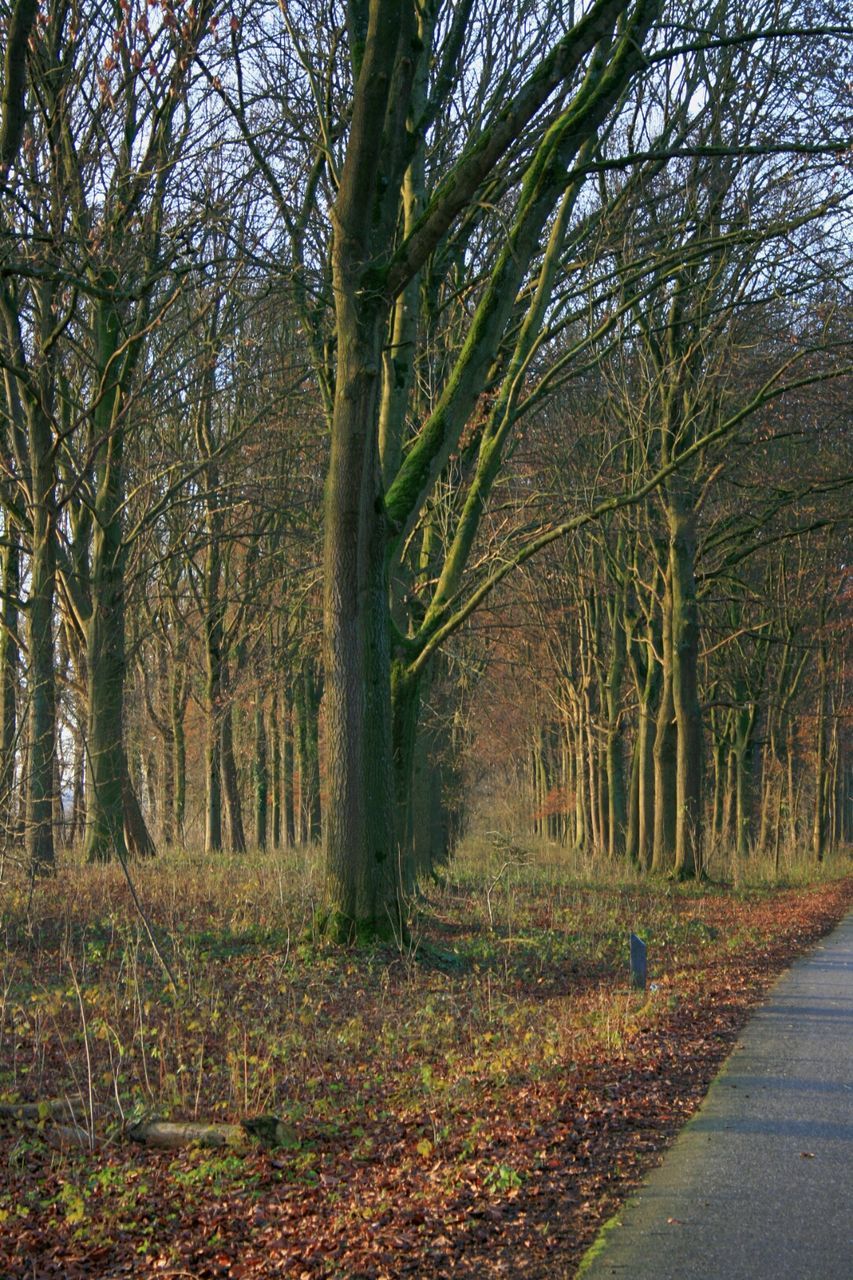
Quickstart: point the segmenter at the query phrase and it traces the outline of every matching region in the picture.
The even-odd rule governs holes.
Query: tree
[[[527,13],[501,77],[482,77],[478,113],[461,152],[447,152],[447,133],[432,150],[436,121],[447,127],[474,65],[463,60],[468,25],[490,20],[469,0],[448,20],[436,3],[417,7],[408,0],[374,0],[345,6],[347,65],[329,57],[330,84],[349,81],[349,101],[326,113],[321,99],[317,157],[306,166],[304,216],[292,217],[251,127],[241,80],[228,100],[245,139],[269,182],[291,236],[293,263],[304,281],[304,235],[319,181],[328,175],[333,192],[329,214],[334,369],[322,362],[317,374],[328,393],[331,438],[324,518],[325,705],[329,793],[325,836],[333,932],[345,937],[391,932],[401,922],[401,858],[396,799],[411,777],[420,680],[432,655],[499,465],[512,415],[506,413],[520,372],[535,345],[581,180],[572,174],[572,162],[614,108],[642,61],[642,47],[658,6],[643,0],[632,6],[600,0],[563,34],[553,9]],[[415,633],[406,635],[392,617],[388,578],[488,383],[533,262],[542,273],[511,361],[503,357],[503,400],[491,419],[467,505],[435,596]],[[507,205],[509,235],[484,266],[474,316],[461,346],[452,353],[442,388],[414,439],[408,438],[408,393],[414,382],[417,318],[412,313],[424,271],[439,260],[442,244],[455,236],[462,263],[487,190]],[[322,318],[305,310],[304,321],[315,351],[322,350]],[[551,236],[549,251],[539,263],[542,234]],[[309,63],[307,92],[318,89]],[[543,57],[533,53],[544,37],[549,44]]]
[[[25,45],[28,96],[22,87],[23,68],[8,75],[5,132],[14,198],[4,208],[3,362],[5,370],[9,468],[22,497],[16,518],[26,528],[30,547],[31,703],[29,832],[34,866],[53,862],[51,820],[55,748],[54,599],[57,572],[61,575],[63,601],[76,632],[87,689],[87,846],[90,859],[126,853],[125,831],[142,850],[151,848],[129,780],[122,735],[125,670],[125,448],[133,423],[133,397],[140,360],[151,327],[179,284],[178,255],[183,230],[167,214],[167,195],[190,124],[185,104],[194,51],[206,32],[213,5],[206,0],[178,23],[170,6],[152,23],[145,8],[92,4],[82,16],[67,0],[53,0],[37,15]],[[28,6],[15,5],[7,54],[11,68],[19,23],[27,20]],[[24,137],[23,164],[11,140]]]

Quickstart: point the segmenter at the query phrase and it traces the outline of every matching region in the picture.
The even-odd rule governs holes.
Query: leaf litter
[[[104,1104],[117,1097],[125,1113],[235,1121],[265,1110],[282,1116],[294,1138],[284,1148],[239,1154],[221,1150],[152,1151],[130,1143],[120,1121],[90,1127],[93,1149],[49,1144],[46,1123],[0,1127],[0,1272],[7,1280],[123,1276],[247,1280],[281,1275],[299,1280],[393,1280],[397,1277],[545,1277],[571,1275],[596,1232],[661,1154],[699,1102],[752,1007],[778,972],[841,919],[853,898],[853,878],[815,888],[740,895],[728,893],[656,895],[645,885],[614,892],[588,888],[571,896],[562,915],[534,900],[522,932],[478,918],[463,894],[444,897],[422,916],[419,950],[340,953],[316,944],[278,950],[270,934],[233,938],[209,928],[198,947],[192,1000],[168,1000],[156,973],[123,933],[44,916],[36,938],[4,919],[8,941],[0,1041],[0,1095],[9,1101],[75,1096]],[[623,944],[636,919],[651,920],[649,956],[656,990],[629,991]],[[73,970],[88,1013],[84,1029],[68,978],[75,946],[79,968]]]

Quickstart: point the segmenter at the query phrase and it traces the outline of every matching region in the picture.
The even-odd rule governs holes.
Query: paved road
[[[583,1280],[780,1280],[853,1280],[853,914],[781,978],[749,1024],[696,1116],[684,1129],[664,1161],[625,1207],[582,1273]]]

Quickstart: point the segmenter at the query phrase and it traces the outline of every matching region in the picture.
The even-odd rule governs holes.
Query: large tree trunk
[[[385,564],[385,534],[377,442],[375,433],[383,315],[364,316],[364,305],[354,305],[351,267],[341,250],[337,272],[339,356],[330,466],[326,492],[325,590],[324,610],[326,641],[326,720],[328,744],[329,806],[326,829],[326,850],[333,912],[332,931],[338,937],[389,935],[399,928],[401,916],[400,887],[394,838],[389,627]]]
[[[383,492],[380,446],[381,371],[396,294],[413,278],[430,248],[429,234],[389,275],[389,252],[399,220],[402,179],[412,158],[420,117],[407,118],[424,38],[416,38],[417,5],[373,0],[350,10],[360,38],[352,43],[356,82],[346,152],[334,205],[332,263],[337,362],[325,502],[324,613],[329,800],[326,840],[332,930],[344,938],[396,931],[402,921],[396,840],[391,697],[391,621],[388,599],[388,554],[392,543],[415,519],[428,485],[440,472],[486,384],[527,268],[542,243],[542,231],[566,188],[566,176],[579,147],[594,136],[639,63],[641,44],[655,9],[641,4],[613,45],[613,66],[605,65],[605,39],[624,6],[606,3],[529,78],[530,93],[518,95],[518,115],[504,115],[484,137],[497,159],[510,144],[510,131],[519,131],[596,44],[602,56],[593,62],[575,103],[542,138],[523,184],[517,217],[486,288],[455,371],[416,449],[409,452],[387,494]],[[492,420],[454,541],[429,607],[433,626],[454,596],[498,468],[513,415],[508,381],[498,417]],[[519,379],[541,326],[562,242],[559,235],[517,357]],[[477,193],[493,161],[478,149],[483,174],[470,170],[470,197],[458,182],[459,209],[446,208],[447,220],[440,231],[434,222],[435,243]],[[386,459],[391,460],[400,424],[388,424]],[[427,621],[420,642],[429,643]]]

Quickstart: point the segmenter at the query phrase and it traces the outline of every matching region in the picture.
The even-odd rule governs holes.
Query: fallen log
[[[138,1121],[127,1126],[126,1133],[133,1140],[148,1146],[164,1149],[176,1149],[191,1145],[212,1148],[230,1147],[247,1148],[252,1144],[241,1124],[185,1122],[171,1122],[154,1119]]]
[[[89,1104],[80,1098],[66,1099],[43,1100],[33,1103],[0,1103],[0,1122],[17,1123],[35,1123],[67,1120],[74,1124],[80,1119],[88,1119],[90,1115]],[[92,1108],[95,1118],[116,1114],[114,1108],[96,1103]]]
[[[126,1132],[132,1140],[154,1148],[172,1150],[194,1145],[206,1148],[228,1148],[237,1152],[250,1150],[257,1147],[272,1148],[297,1145],[296,1133],[274,1116],[263,1116],[244,1120],[240,1123],[173,1122],[156,1119],[143,1120],[127,1125]]]
[[[298,1146],[298,1139],[294,1130],[272,1114],[246,1119],[238,1123],[174,1122],[154,1118],[142,1119],[125,1126],[124,1131],[132,1140],[154,1148],[171,1150],[194,1145],[205,1148],[227,1148],[236,1152]],[[34,1125],[44,1128],[51,1144],[90,1146],[95,1141],[84,1127],[93,1118],[116,1117],[115,1108],[95,1103],[91,1110],[83,1100],[66,1098],[24,1103],[0,1103],[0,1123]]]
[[[80,1126],[75,1124],[70,1125],[52,1124],[45,1132],[45,1139],[49,1146],[59,1150],[64,1150],[71,1147],[93,1150],[100,1145],[98,1139]]]

